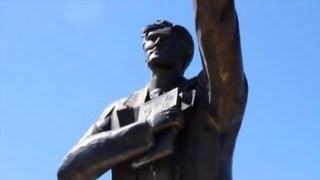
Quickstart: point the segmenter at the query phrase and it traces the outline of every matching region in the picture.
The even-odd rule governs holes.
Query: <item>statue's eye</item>
[[[158,37],[157,35],[149,35],[147,38],[147,40],[154,41],[156,41]]]

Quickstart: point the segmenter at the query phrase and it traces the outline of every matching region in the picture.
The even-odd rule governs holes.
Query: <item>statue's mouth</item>
[[[154,54],[159,55],[160,53],[160,48],[156,46],[155,46],[152,48],[147,50],[148,56],[151,56],[149,55]]]

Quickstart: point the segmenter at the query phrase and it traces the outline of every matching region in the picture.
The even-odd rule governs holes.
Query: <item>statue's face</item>
[[[144,51],[145,49],[146,61],[147,64],[152,70],[157,69],[165,69],[180,68],[183,72],[182,63],[185,57],[185,49],[182,44],[184,42],[176,37],[175,37],[171,27],[166,27],[158,30],[150,31],[144,39],[143,45]]]

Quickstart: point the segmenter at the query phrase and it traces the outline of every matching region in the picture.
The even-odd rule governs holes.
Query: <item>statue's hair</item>
[[[186,51],[184,61],[184,70],[186,70],[190,63],[192,59],[194,51],[194,45],[191,34],[189,33],[187,29],[180,25],[177,25],[170,22],[166,20],[157,20],[156,22],[147,26],[143,29],[142,38],[143,38],[147,37],[149,32],[164,28],[168,27],[172,28],[172,31],[171,31],[176,38],[180,39],[183,43],[182,43]]]

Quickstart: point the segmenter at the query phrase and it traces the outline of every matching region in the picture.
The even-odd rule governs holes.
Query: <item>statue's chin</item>
[[[159,61],[149,61],[147,64],[150,69],[153,70],[159,70],[170,71],[174,69],[175,69],[175,65],[173,64],[166,63]]]

